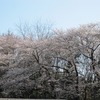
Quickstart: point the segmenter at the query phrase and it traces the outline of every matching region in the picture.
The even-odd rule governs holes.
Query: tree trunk
[[[75,86],[77,94],[79,94],[79,86],[78,88],[79,83],[79,79],[78,74],[77,67],[74,60],[73,59],[72,63],[75,69],[76,77],[76,88]]]

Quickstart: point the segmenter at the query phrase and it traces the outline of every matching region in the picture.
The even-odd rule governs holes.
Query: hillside
[[[11,33],[8,33],[0,36],[0,97],[3,98],[39,98],[46,99],[50,98],[55,99],[79,100],[99,100],[100,96],[100,25],[96,24],[89,24],[81,26],[79,28],[75,28],[64,31],[60,30],[55,30],[53,35],[48,37],[44,37],[43,33],[40,38],[33,39],[28,37],[18,37]]]

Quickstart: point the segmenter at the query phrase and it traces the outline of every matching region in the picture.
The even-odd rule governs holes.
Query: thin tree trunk
[[[84,100],[88,99],[87,98],[87,87],[85,85],[84,94]]]
[[[79,83],[79,79],[78,74],[77,67],[74,60],[72,62],[75,69],[76,75],[76,91],[78,95],[79,93],[79,86],[78,88]]]

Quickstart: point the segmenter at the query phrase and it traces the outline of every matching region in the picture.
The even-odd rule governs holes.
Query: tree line
[[[18,27],[19,31],[22,35],[24,37],[18,37],[9,32],[6,34],[0,36],[0,74],[1,97],[14,98],[43,98],[41,99],[48,98],[60,99],[77,100],[99,100],[100,96],[100,84],[99,86],[100,80],[100,26],[97,22],[96,24],[92,24],[82,25],[78,28],[74,28],[66,30],[51,29],[51,26],[43,26],[39,24],[36,25],[33,32],[28,26],[23,27],[19,26]],[[35,37],[34,39],[34,33],[37,33]]]

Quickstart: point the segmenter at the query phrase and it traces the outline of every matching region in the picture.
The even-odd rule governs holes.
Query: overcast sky
[[[46,22],[47,21],[51,23],[49,24],[54,24],[55,27],[64,29],[67,28],[76,27],[82,24],[92,23],[99,22],[100,22],[100,0],[0,0],[0,33],[6,32],[8,29],[12,31],[14,31],[16,28],[16,24],[27,22],[30,23],[34,23],[34,21],[42,20],[42,22]]]

